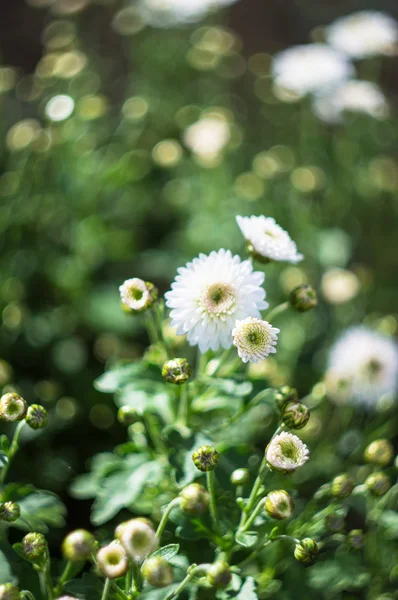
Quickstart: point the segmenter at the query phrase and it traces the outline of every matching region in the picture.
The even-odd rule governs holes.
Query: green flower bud
[[[393,445],[386,439],[380,439],[374,441],[369,444],[365,450],[364,455],[365,460],[371,464],[383,467],[387,466],[392,460],[394,455]]]
[[[190,378],[192,374],[192,367],[185,358],[178,358],[167,361],[164,365],[162,371],[162,377],[168,382],[173,384],[180,385],[186,383]]]
[[[34,561],[40,558],[47,552],[48,546],[47,542],[44,536],[40,533],[32,532],[34,533],[28,533],[22,540],[22,550],[25,556],[29,560]]]
[[[144,281],[138,278],[131,278],[133,279],[126,280],[119,288],[123,311],[124,310],[129,313],[139,313],[151,308],[158,298],[158,290],[152,283]]]
[[[0,520],[8,522],[13,522],[17,520],[20,516],[21,512],[20,507],[17,503],[11,502],[0,503]]]
[[[116,528],[115,534],[116,536],[127,553],[135,562],[140,563],[150,554],[156,550],[159,546],[159,540],[150,522],[146,519],[136,518],[123,523]]]
[[[317,501],[323,500],[331,495],[331,483],[326,483],[328,484],[324,484],[317,489],[314,494],[314,499]]]
[[[112,542],[112,543],[101,548],[96,555],[96,561],[99,569],[104,576],[109,579],[115,579],[124,576],[128,569],[128,561],[126,553],[123,547],[117,542]]]
[[[83,529],[79,529],[74,531],[73,531],[66,536],[62,544],[62,553],[67,560],[74,562],[84,561],[90,558],[90,557],[96,549],[96,541],[94,535]]]
[[[325,520],[326,527],[329,532],[334,533],[338,533],[344,530],[345,524],[345,518],[343,514],[336,513],[332,513],[327,516]]]
[[[362,530],[358,529],[354,529],[349,532],[346,539],[348,543],[353,549],[357,550],[362,548],[364,544],[364,535]]]
[[[299,402],[298,397],[297,390],[288,386],[283,386],[278,391],[275,396],[275,401],[279,410],[282,411],[286,404],[290,402]]]
[[[139,421],[140,420],[140,416],[137,411],[134,407],[126,406],[122,406],[118,411],[117,416],[118,420],[121,424],[125,426],[129,426]]]
[[[160,588],[170,585],[173,581],[173,572],[171,567],[165,559],[159,556],[148,557],[142,568],[142,573],[144,577],[152,586]]]
[[[194,463],[198,470],[205,472],[214,470],[218,462],[219,456],[218,452],[213,448],[209,446],[202,446],[195,451],[192,455],[192,459]]]
[[[310,417],[310,411],[307,406],[300,402],[288,402],[285,406],[281,412],[281,420],[288,428],[293,429],[300,429],[304,427],[308,422]]]
[[[265,500],[265,506],[264,504],[265,511],[269,517],[280,520],[288,518],[292,515],[294,508],[294,502],[292,498],[289,493],[283,490],[276,490],[270,492],[267,496]]]
[[[342,499],[346,498],[350,496],[354,488],[354,483],[351,477],[347,474],[342,474],[337,476],[332,480],[331,485],[331,495],[338,498]]]
[[[200,516],[207,510],[210,498],[209,494],[205,488],[197,483],[193,483],[182,490],[180,494],[182,511],[194,516]]]
[[[45,428],[48,422],[48,414],[46,410],[43,406],[36,404],[32,404],[34,405],[29,406],[25,419],[30,428],[35,430]]]
[[[21,598],[20,593],[18,587],[11,583],[8,583],[0,585],[0,600],[18,600]]]
[[[308,565],[313,564],[313,563],[318,552],[318,547],[315,541],[309,538],[305,538],[296,545],[294,552],[294,556],[298,561]]]
[[[21,421],[25,417],[27,410],[27,403],[22,397],[15,393],[7,393],[2,396],[0,400],[0,418],[8,422]]]
[[[250,479],[250,474],[248,470],[244,468],[239,468],[241,469],[236,469],[231,475],[230,482],[231,480],[232,485],[237,486],[243,486],[249,483]]]
[[[386,474],[382,473],[374,473],[369,475],[365,482],[367,488],[373,495],[378,496],[382,496],[386,494],[390,488],[391,484],[390,480]]]
[[[316,293],[312,286],[308,284],[302,284],[294,288],[290,293],[289,298],[289,302],[292,307],[296,310],[300,312],[305,312],[314,308],[317,306],[318,302]]]
[[[218,588],[224,588],[228,586],[231,581],[232,577],[229,565],[223,560],[218,560],[210,566],[207,573],[207,577],[208,581],[213,587]]]

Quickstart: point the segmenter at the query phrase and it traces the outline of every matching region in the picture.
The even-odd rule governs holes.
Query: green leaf
[[[0,449],[6,454],[8,453],[9,449],[9,442],[8,437],[4,434],[3,433],[0,437]]]
[[[49,492],[41,491],[35,491],[18,501],[21,511],[21,515],[29,524],[32,530],[44,533],[48,531],[49,527],[63,527],[65,524],[65,519],[66,509],[64,505],[56,495]],[[26,524],[19,519],[12,524],[20,529],[27,530]]]
[[[179,551],[180,545],[178,544],[170,544],[159,549],[153,553],[152,552],[151,557],[161,557],[168,561],[174,557]]]
[[[236,542],[242,546],[248,548],[252,547],[257,541],[258,537],[258,533],[254,531],[249,531],[247,532],[238,532],[235,537]]]
[[[215,379],[213,378],[208,380],[211,387],[220,391],[230,396],[243,397],[248,395],[252,392],[253,388],[253,384],[248,381],[241,381],[234,379]]]
[[[142,600],[164,600],[170,592],[171,592],[177,587],[176,583],[171,585],[160,589],[152,589],[140,594],[140,598],[142,598]]]
[[[127,363],[129,364],[116,365],[108,370],[104,374],[94,381],[94,387],[99,391],[105,393],[114,393],[129,382],[140,373],[140,365],[137,363]]]
[[[385,534],[388,539],[394,539],[398,538],[398,515],[395,511],[389,510],[385,510],[378,518],[378,523],[386,528]]]
[[[256,591],[256,585],[255,581],[252,577],[248,577],[245,581],[238,595],[236,596],[237,600],[257,600],[258,598]]]
[[[121,457],[113,453],[101,453],[93,457],[91,468],[91,473],[80,475],[75,478],[69,489],[72,496],[81,499],[88,499],[96,496],[100,488],[103,478],[120,467],[122,461]]]
[[[10,564],[9,563],[5,554],[0,550],[0,585],[6,583],[15,581],[15,578],[13,576]]]
[[[310,585],[315,589],[321,591],[326,589],[330,592],[338,593],[345,590],[365,588],[369,583],[371,576],[367,571],[365,567],[361,565],[358,557],[354,557],[347,555],[339,560],[328,560],[324,562],[319,562],[312,566],[309,575]]]
[[[92,574],[88,573],[84,573],[81,579],[74,579],[66,583],[64,587],[67,592],[80,599],[85,600],[100,600],[102,596],[103,586],[103,582]]]

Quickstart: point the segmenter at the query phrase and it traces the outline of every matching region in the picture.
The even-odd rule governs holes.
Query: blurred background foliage
[[[366,322],[391,335],[397,332],[396,252],[398,169],[398,133],[396,113],[396,57],[366,59],[356,66],[361,77],[380,83],[391,105],[390,117],[380,121],[361,114],[347,114],[343,125],[328,126],[316,118],[307,102],[283,102],[275,94],[269,74],[272,54],[293,44],[322,39],[322,27],[337,17],[362,8],[383,9],[398,18],[398,7],[394,1],[290,1],[244,0],[193,23],[166,27],[148,26],[133,3],[119,0],[29,0],[2,7],[0,71],[0,314],[0,384],[6,391],[12,385],[30,402],[41,402],[50,410],[51,428],[31,434],[28,450],[16,462],[18,479],[29,482],[34,468],[36,486],[59,492],[71,510],[71,525],[87,526],[89,503],[74,504],[67,494],[67,484],[86,467],[87,458],[124,440],[125,432],[115,420],[116,410],[110,398],[93,389],[92,382],[114,357],[138,358],[148,341],[140,321],[121,313],[117,288],[124,279],[136,276],[154,282],[162,292],[167,290],[177,268],[198,253],[225,247],[243,254],[242,238],[235,222],[235,214],[263,214],[274,217],[291,235],[307,259],[298,266],[266,266],[266,290],[273,304],[282,301],[292,287],[307,280],[319,290],[320,308],[299,318],[284,316],[277,358],[266,361],[263,374],[271,385],[294,384],[304,396],[322,377],[328,348],[340,330],[353,323]],[[195,125],[200,119],[218,123],[218,141],[209,142],[205,127],[200,142],[195,141]],[[392,423],[379,433],[395,434]],[[320,436],[320,419],[313,426]],[[331,473],[340,467],[332,460]]]

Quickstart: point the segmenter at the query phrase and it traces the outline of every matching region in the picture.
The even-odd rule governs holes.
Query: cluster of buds
[[[143,312],[151,308],[158,298],[158,290],[152,283],[143,281],[142,279],[137,278],[133,278],[125,281],[119,288],[122,306],[123,310],[131,314]]]
[[[192,367],[185,358],[176,358],[167,361],[163,366],[162,371],[162,377],[168,382],[176,385],[180,385],[188,382],[192,374]]]
[[[0,503],[0,520],[7,522],[14,522],[20,517],[21,513],[20,507],[17,503],[11,502]]]
[[[62,546],[62,551],[64,558],[72,562],[76,562],[88,560],[92,555],[95,552],[97,544],[94,535],[83,529],[78,529],[68,534],[64,540]]]
[[[316,307],[318,303],[317,295],[314,289],[311,285],[307,284],[301,284],[292,290],[289,295],[289,303],[291,307],[300,312],[305,312],[310,310]]]

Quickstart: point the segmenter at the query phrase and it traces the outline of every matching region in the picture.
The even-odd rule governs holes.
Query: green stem
[[[249,528],[254,522],[256,518],[260,513],[264,507],[264,504],[265,498],[262,498],[259,502],[254,510],[246,521],[243,527],[237,531],[242,533],[248,530]]]
[[[111,584],[111,580],[107,578],[105,581],[105,582],[102,595],[101,600],[107,600],[110,592]]]
[[[272,321],[277,317],[284,312],[290,307],[289,302],[284,302],[277,306],[269,312],[266,316],[266,320],[272,324]]]
[[[179,386],[179,393],[180,397],[179,400],[178,421],[185,426],[189,425],[188,424],[189,416],[189,401],[187,384],[183,384]]]
[[[211,565],[209,564],[205,564],[201,565],[193,565],[189,568],[186,576],[182,582],[178,586],[175,590],[166,596],[165,600],[172,600],[178,596],[189,583],[198,573],[202,572],[207,573],[207,572]]]
[[[132,571],[133,581],[131,589],[131,593],[134,594],[135,592],[139,593],[141,591],[142,583],[141,571],[137,563],[133,561],[132,564]]]
[[[129,569],[125,577],[125,592],[127,593],[129,592],[132,585],[132,574],[131,569]]]
[[[154,317],[154,321],[157,328],[159,338],[165,349],[167,356],[170,359],[172,356],[172,354],[166,343],[164,335],[163,326],[163,312],[161,308],[158,303],[156,303],[153,310]]]
[[[262,462],[260,466],[259,473],[253,485],[252,491],[251,491],[248,502],[245,509],[242,513],[241,522],[240,520],[239,529],[242,528],[253,509],[256,502],[259,491],[262,487],[264,478],[268,471],[268,467],[265,453]]]
[[[234,348],[234,346],[231,346],[231,347],[227,349],[220,355],[217,366],[215,368],[211,373],[207,373],[211,376],[216,376],[222,368],[227,362],[230,355]]]
[[[161,439],[161,435],[159,427],[155,416],[146,411],[144,419],[147,433],[151,440],[155,449],[158,454],[167,454],[168,452],[167,448]]]
[[[26,590],[22,590],[21,593],[21,597],[23,598],[27,598],[29,600],[36,600],[35,597],[30,591]]]
[[[215,485],[214,471],[207,471],[206,476],[208,490],[210,497],[210,513],[216,533],[220,532],[219,526],[217,508],[215,492]]]
[[[14,432],[13,438],[9,449],[7,453],[8,462],[7,463],[2,470],[0,474],[0,484],[2,484],[6,477],[12,460],[16,454],[19,448],[19,440],[20,434],[25,424],[25,420],[21,420],[18,424]]]
[[[246,564],[252,564],[254,558],[256,558],[261,551],[273,541],[274,540],[267,540],[266,542],[257,548],[242,561],[238,564],[239,568],[243,568]]]
[[[114,591],[118,597],[122,599],[120,600],[130,600],[130,597],[125,593],[121,589],[113,580],[111,583],[111,586]]]
[[[174,498],[169,504],[166,509],[164,513],[157,529],[156,534],[160,541],[163,532],[168,520],[172,510],[180,504],[180,498]]]
[[[149,339],[151,344],[156,344],[159,340],[159,339],[155,323],[154,322],[153,315],[149,313],[151,311],[147,311],[144,315],[144,319]]]
[[[257,394],[246,404],[239,409],[229,420],[224,422],[225,424],[222,425],[222,428],[227,428],[234,424],[240,417],[259,404],[265,396],[266,397],[269,393],[276,391],[272,388],[268,388],[263,390]]]
[[[71,574],[74,569],[75,564],[71,561],[67,561],[65,568],[58,580],[58,581],[54,589],[54,593],[57,597],[62,591],[64,585],[68,580],[69,579]]]

